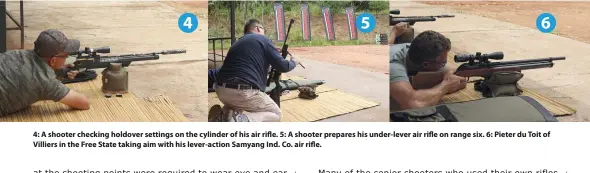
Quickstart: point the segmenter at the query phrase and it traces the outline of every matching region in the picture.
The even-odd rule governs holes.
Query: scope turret
[[[469,61],[472,62],[476,60],[480,62],[490,62],[487,60],[491,59],[498,60],[502,60],[504,56],[503,53],[504,52],[494,52],[486,54],[482,54],[481,52],[476,52],[476,54],[465,54],[455,55],[454,60],[456,62],[465,62]]]
[[[399,15],[400,14],[400,10],[398,9],[393,9],[395,10],[390,10],[390,15]]]

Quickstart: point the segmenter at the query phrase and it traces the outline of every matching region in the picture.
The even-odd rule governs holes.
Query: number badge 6
[[[555,29],[556,25],[556,20],[554,16],[552,14],[548,13],[541,13],[543,14],[539,15],[536,21],[536,26],[538,29],[540,31],[544,33],[549,33],[553,31]]]

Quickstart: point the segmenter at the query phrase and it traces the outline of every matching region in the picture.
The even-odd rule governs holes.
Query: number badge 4
[[[182,31],[186,33],[191,33],[195,31],[197,29],[198,25],[198,20],[196,16],[194,14],[190,13],[183,13],[178,20],[178,26],[180,29]]]

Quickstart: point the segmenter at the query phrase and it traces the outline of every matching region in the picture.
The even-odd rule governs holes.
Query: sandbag
[[[521,72],[513,71],[504,71],[500,72],[495,72],[486,80],[475,83],[475,90],[481,92],[484,97],[491,97],[512,96],[518,96],[522,94],[523,90],[519,87],[518,81],[523,78],[523,74]]]
[[[478,100],[457,103],[445,104],[440,105],[394,112],[390,114],[390,121],[393,122],[557,122],[558,120],[544,107],[537,101],[530,97],[526,96],[508,96],[504,97],[486,98]]]

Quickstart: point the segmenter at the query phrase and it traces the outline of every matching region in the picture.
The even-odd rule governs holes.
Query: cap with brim
[[[42,57],[53,57],[58,54],[63,52],[67,53],[76,52],[80,49],[80,41],[73,39],[69,39],[60,31],[53,29],[42,31],[35,42],[35,46],[34,50]]]

